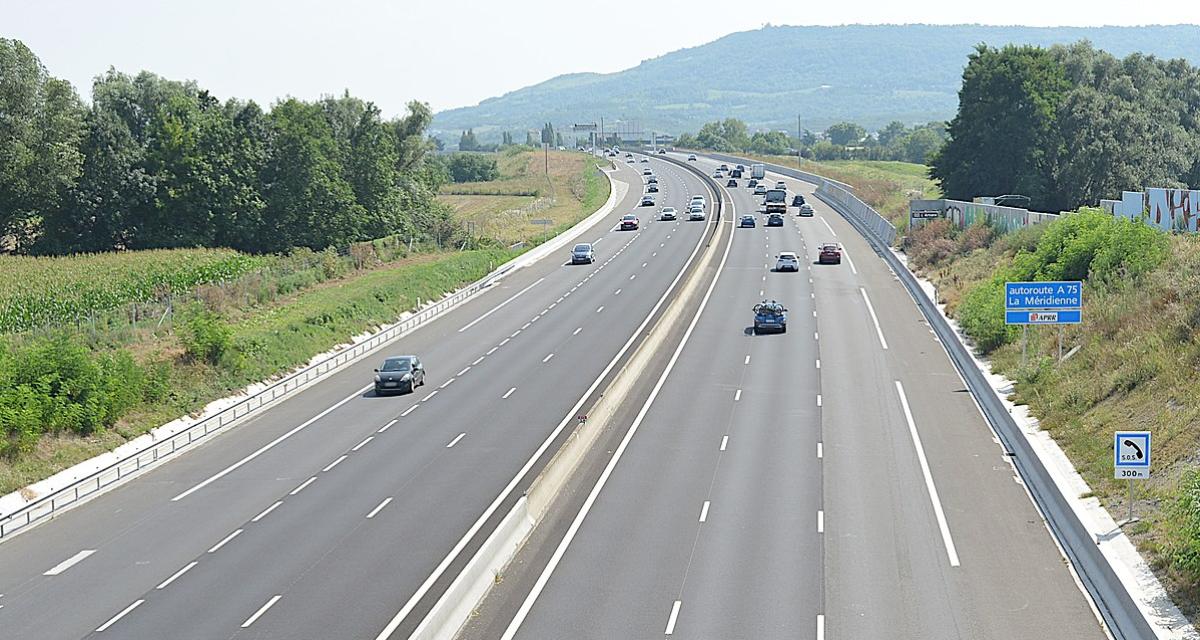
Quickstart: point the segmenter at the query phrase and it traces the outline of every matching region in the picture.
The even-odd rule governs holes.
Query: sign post
[[[1007,325],[1023,325],[1022,366],[1026,365],[1026,357],[1029,325],[1058,325],[1060,330],[1059,337],[1059,361],[1062,357],[1062,324],[1079,324],[1082,320],[1082,281],[1051,281],[1049,282],[1006,282],[1005,287],[1005,319]]]
[[[1150,475],[1151,453],[1151,432],[1145,431],[1119,431],[1114,434],[1113,454],[1114,458],[1114,479],[1127,479],[1129,483],[1129,503],[1127,520],[1120,524],[1128,524],[1136,521],[1134,514],[1134,480],[1148,479]]]

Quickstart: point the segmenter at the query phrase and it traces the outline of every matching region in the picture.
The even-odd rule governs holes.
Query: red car
[[[833,243],[827,243],[820,246],[819,263],[824,264],[840,264],[842,252],[840,245]]]
[[[639,220],[637,216],[630,214],[631,215],[626,215],[621,219],[620,228],[622,230],[637,230],[639,226]]]

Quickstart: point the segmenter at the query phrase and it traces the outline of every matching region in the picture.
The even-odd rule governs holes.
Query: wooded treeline
[[[1144,186],[1200,188],[1200,70],[1183,60],[1163,60],[1137,53],[1120,59],[1083,42],[1067,47],[977,47],[964,71],[957,115],[949,125],[950,140],[932,161],[932,175],[940,181],[947,197],[959,199],[1017,193],[1031,197],[1031,208],[1046,211],[1072,210],[1081,205],[1095,205],[1099,199],[1119,197],[1122,190],[1141,190]]]
[[[144,71],[134,77],[111,69],[94,80],[91,106],[85,105],[69,82],[52,77],[31,50],[19,41],[0,39],[0,236],[3,250],[45,254],[131,249],[223,246],[254,252],[272,252],[302,246],[318,249],[395,234],[447,240],[454,227],[448,211],[433,199],[446,175],[430,158],[425,131],[433,115],[427,105],[412,101],[404,118],[384,119],[377,106],[348,94],[309,102],[287,97],[266,110],[251,101],[220,100],[193,82],[172,81]]]

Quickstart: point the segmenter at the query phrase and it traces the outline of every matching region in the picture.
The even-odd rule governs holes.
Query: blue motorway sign
[[[1144,479],[1149,477],[1149,473],[1151,461],[1151,433],[1144,431],[1119,431],[1114,433],[1114,478],[1119,479]]]
[[[1081,324],[1081,310],[1074,310],[1042,311],[1006,311],[1006,324],[1015,325],[1062,324]]]
[[[1005,310],[1058,310],[1082,308],[1082,283],[1078,281],[1053,281],[1051,282],[1006,282],[1005,287]]]

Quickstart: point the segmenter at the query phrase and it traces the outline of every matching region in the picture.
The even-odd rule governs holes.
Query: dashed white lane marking
[[[461,433],[450,442],[446,446],[446,448],[451,448],[455,446],[461,439],[465,437],[466,432]]]
[[[103,632],[137,607],[144,603],[144,599],[139,599],[134,602],[125,609],[120,612],[96,629],[96,632]]]
[[[501,347],[506,345],[511,339],[512,338],[505,338],[504,340],[500,342],[498,346]]]
[[[703,504],[701,513],[698,521],[702,523],[706,522],[707,517],[709,510],[710,505],[710,501],[705,500]]]
[[[558,302],[553,302],[555,303],[551,303],[543,313],[544,313],[552,309],[558,305]]]
[[[581,332],[582,328],[583,327],[579,327],[572,333],[573,337],[574,335],[578,335]]]
[[[766,282],[766,277],[765,274],[762,278],[762,281]]]
[[[520,291],[477,318],[468,324],[458,330],[458,332],[466,331],[479,322],[483,320],[532,288],[546,279],[543,277]]]
[[[258,522],[282,504],[282,501],[277,501],[260,513],[251,520],[251,522]]]
[[[816,360],[816,368],[819,369],[821,368],[821,362],[819,358],[817,359]]]
[[[542,364],[547,362],[552,358],[554,357],[554,353],[550,353],[542,360]]]
[[[517,387],[513,387],[505,393],[502,397],[502,399],[506,399],[514,393]]]
[[[351,451],[357,451],[374,439],[374,436],[369,436],[359,443],[354,447],[353,447]]]
[[[435,390],[431,392],[420,401],[422,402],[426,402],[433,398],[439,391]]]
[[[241,628],[247,628],[250,626],[279,600],[283,596],[277,594],[269,600],[257,611],[241,625]]]
[[[750,355],[747,355],[745,356],[744,365],[749,365],[751,356]]]
[[[958,556],[932,476],[924,450],[901,381],[896,380],[895,384],[909,429],[917,454],[932,505],[951,566],[956,567],[960,565]]]
[[[401,417],[405,417],[411,413],[419,407],[419,405],[415,404],[414,404],[404,411],[401,415]]]
[[[818,407],[822,406],[822,398],[821,394],[817,394],[816,397],[816,403]]]
[[[673,605],[665,631],[663,635],[672,635],[674,631],[675,626],[681,605],[681,601],[675,600]]]
[[[620,295],[622,289],[618,288],[614,293],[613,295]]]
[[[44,576],[55,576],[59,575],[96,552],[94,549],[84,549],[67,559],[61,562],[43,573]]]
[[[156,590],[160,590],[165,588],[178,578],[191,569],[195,567],[198,563],[197,561],[192,561],[181,569],[158,585],[156,586]]]
[[[644,262],[642,265],[643,269],[644,268],[647,266],[648,262]]]
[[[741,396],[742,391],[741,389],[737,389],[735,393],[735,401],[739,401]]]
[[[244,530],[239,528],[230,534],[208,550],[207,553],[214,553],[217,551],[234,538],[242,533]]]
[[[817,459],[823,459],[823,443],[818,441],[816,445],[817,455]]]
[[[481,356],[471,363],[472,367],[473,366],[477,365],[484,360],[486,356]]]
[[[728,439],[728,435],[723,435],[719,451],[725,451],[727,447]]]
[[[636,278],[636,274],[631,274],[630,278],[628,279],[633,280]]]
[[[817,317],[817,313],[814,309],[812,312],[813,317],[815,318]]]
[[[528,328],[533,323],[529,322],[526,322],[521,328],[522,331]]]
[[[509,336],[509,338],[513,338],[517,337],[520,334],[522,330],[519,329]]]
[[[822,614],[818,614],[816,622],[816,640],[825,640],[825,616]]]
[[[444,389],[454,382],[457,378],[452,377],[439,386],[438,389]]]
[[[600,305],[596,311],[598,313],[599,313],[603,311],[604,307],[602,304],[601,307]]]
[[[814,340],[820,341],[819,340],[819,332],[814,332]]]
[[[817,533],[824,533],[824,517],[823,510],[818,510],[817,515]]]
[[[458,376],[462,376],[472,368],[471,366],[468,366],[456,374]]]
[[[322,470],[322,472],[327,472],[331,470],[341,462],[346,459],[347,455],[342,455]]]
[[[376,515],[392,501],[393,497],[389,497],[384,500],[370,512],[366,516],[367,519],[372,519]]]
[[[297,487],[290,492],[289,493],[290,497],[296,495],[317,479],[317,477],[313,476]]]
[[[760,297],[765,295],[765,290],[760,290],[760,294],[759,295]]]
[[[490,355],[497,351],[499,347],[492,347],[487,353],[486,351],[486,355]]]

